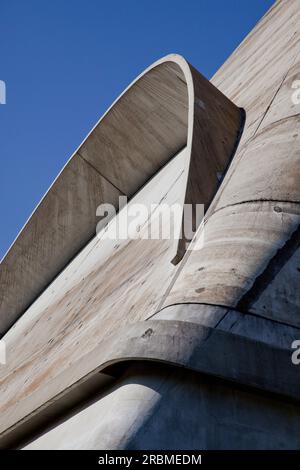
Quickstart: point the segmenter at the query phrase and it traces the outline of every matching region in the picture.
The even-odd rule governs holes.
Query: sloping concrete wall
[[[190,204],[203,203],[207,209],[219,185],[219,175],[223,174],[235,150],[243,120],[243,113],[216,88],[180,56],[170,55],[156,62],[144,72],[131,84],[102,117],[67,163],[39,204],[2,261],[0,275],[0,335],[4,334],[26,309],[94,235],[97,221],[96,210],[100,203],[109,203],[118,206],[117,201],[120,195],[131,197],[177,153],[186,146],[186,182],[182,190],[185,195],[185,201]],[[180,260],[185,251],[185,240],[178,243],[176,260]]]

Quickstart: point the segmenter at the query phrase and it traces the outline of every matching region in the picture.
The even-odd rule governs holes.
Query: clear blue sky
[[[0,143],[0,209],[1,213],[0,254],[1,258],[36,205],[71,154],[105,110],[120,93],[143,69],[162,56],[173,52],[181,54],[209,79],[272,4],[272,0],[75,0],[0,0],[0,79],[7,83],[7,105],[0,105],[1,138]]]

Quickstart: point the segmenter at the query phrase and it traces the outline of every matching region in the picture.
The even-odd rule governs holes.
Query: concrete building
[[[210,81],[206,79],[180,56],[172,55],[159,60],[139,76],[107,111],[67,163],[34,212],[2,261],[0,275],[0,330],[6,345],[7,362],[0,367],[1,418],[0,423],[0,448],[60,449],[300,449],[300,372],[295,341],[300,340],[300,34],[300,1],[282,0],[276,2]],[[143,238],[156,215],[155,203],[163,212],[174,203],[204,204],[204,223],[193,216],[197,240],[205,237],[201,249],[189,249],[189,239]],[[119,196],[128,196],[128,209],[135,204],[144,204],[150,212],[135,228],[135,237],[123,239],[106,236],[114,223],[123,223],[123,209],[109,220],[97,217],[97,208],[102,202],[118,206]]]

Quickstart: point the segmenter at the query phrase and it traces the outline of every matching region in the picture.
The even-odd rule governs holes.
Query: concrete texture
[[[130,198],[164,165],[183,148],[187,146],[186,159],[186,181],[182,191],[185,196],[185,202],[192,204],[201,203],[207,208],[218,187],[219,175],[225,171],[235,150],[243,120],[242,112],[206,79],[180,56],[171,55],[153,64],[130,85],[99,121],[65,166],[36,209],[2,261],[0,275],[0,334],[5,333],[50,282],[94,235],[97,221],[96,209],[100,203],[111,203],[117,207],[117,196],[124,194]],[[177,260],[185,253],[185,240],[178,243]]]
[[[0,317],[2,332],[16,320],[4,337],[8,347],[8,365],[0,369],[1,414],[0,445],[6,447],[17,445],[18,440],[31,440],[30,448],[299,448],[299,368],[291,363],[291,342],[300,338],[299,255],[299,110],[292,100],[292,82],[300,72],[300,3],[296,0],[278,0],[212,79],[213,86],[181,58],[173,55],[154,64],[131,85],[100,121],[62,172],[8,254],[2,265],[3,307]],[[172,240],[142,240],[142,234],[151,221],[145,220],[135,240],[107,240],[104,235],[111,225],[103,228],[101,237],[88,241],[89,233],[77,233],[74,201],[77,196],[92,213],[86,228],[97,225],[92,210],[94,203],[114,201],[119,193],[130,195],[131,202],[204,203],[206,210],[204,226],[199,228],[196,239],[205,234],[202,250],[185,252],[184,245]],[[48,244],[48,232],[43,233],[43,207],[48,204],[61,210],[52,200],[67,174],[67,169],[80,162],[107,184],[100,189],[96,182],[69,195],[65,213],[75,225],[69,234],[68,218],[61,232],[53,224],[53,243]],[[84,407],[84,400],[98,389],[99,393],[93,404]],[[81,407],[68,417],[68,402]],[[70,246],[70,254],[60,256],[65,242]],[[15,261],[33,259],[26,269]],[[81,246],[85,246],[64,269],[65,264]],[[243,130],[241,109],[245,110],[246,118]],[[130,366],[129,361],[142,361],[140,366]],[[15,294],[15,285],[20,285],[20,294]],[[34,297],[44,288],[43,292],[34,302]],[[44,434],[35,440],[38,431]],[[124,157],[117,152],[124,149]]]
[[[300,407],[254,391],[235,388],[225,382],[219,381],[188,371],[148,364],[139,364],[129,368],[115,385],[106,390],[85,408],[72,413],[67,420],[26,446],[25,449],[148,449],[231,449],[235,447],[242,449],[298,449],[300,445]]]

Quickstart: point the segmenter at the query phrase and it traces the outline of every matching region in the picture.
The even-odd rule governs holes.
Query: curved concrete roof
[[[150,66],[127,88],[102,117],[66,164],[29,219],[2,261],[0,276],[0,334],[5,332],[96,232],[96,207],[103,202],[118,205],[118,197],[124,194],[131,197],[164,165],[180,150],[187,145],[187,177],[185,203],[203,203],[207,207],[216,191],[220,173],[224,172],[235,147],[241,123],[241,114],[239,109],[179,55],[169,55]],[[178,246],[178,260],[183,255],[185,246],[183,239]]]
[[[211,315],[211,306],[191,305],[180,305],[181,314],[185,311],[184,322],[181,315],[177,319],[176,307],[170,307],[150,320],[133,323],[117,330],[98,345],[96,349],[80,358],[66,373],[60,374],[22,401],[22,410],[16,410],[14,414],[19,415],[19,419],[6,429],[8,422],[12,422],[16,416],[5,417],[4,423],[0,424],[0,448],[12,448],[21,439],[36,432],[46,424],[49,417],[56,418],[65,410],[69,409],[82,399],[109,382],[110,374],[109,367],[123,362],[136,361],[148,361],[171,365],[215,376],[287,397],[295,402],[299,401],[300,391],[298,377],[294,372],[294,366],[290,359],[290,346],[280,349],[260,341],[238,335],[216,328],[213,321],[210,326],[202,324],[201,311],[207,309]],[[262,373],[261,362],[274,363],[274,370],[270,369]],[[70,384],[70,379],[75,370],[80,371],[81,375],[80,379]],[[280,380],[282,367],[285,369],[285,382]],[[222,317],[227,309],[219,308]],[[196,306],[197,312],[189,309]]]

